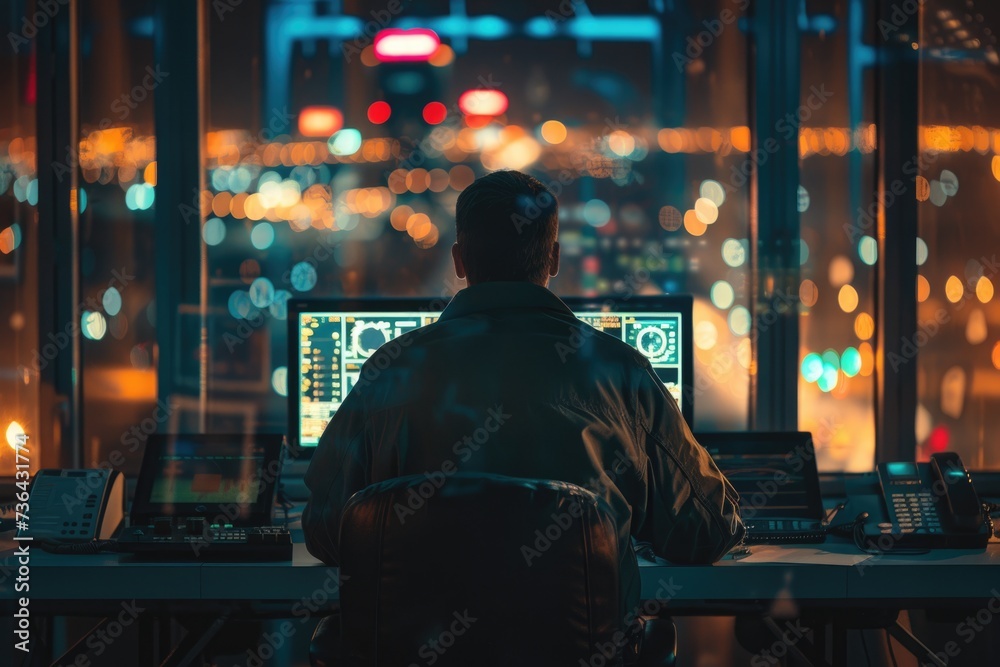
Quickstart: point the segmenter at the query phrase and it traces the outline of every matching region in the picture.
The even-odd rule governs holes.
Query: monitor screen
[[[300,447],[315,447],[330,420],[357,381],[363,364],[382,345],[408,332],[436,321],[441,313],[442,302],[422,299],[354,299],[350,300],[293,300],[289,302],[289,334],[291,367],[298,372],[289,382],[290,439]],[[621,300],[568,297],[562,298],[580,320],[631,345],[649,359],[656,375],[679,404],[688,423],[692,423],[693,401],[693,351],[691,347],[691,296],[633,297]]]
[[[744,519],[792,518],[821,519],[823,514],[818,472],[811,435],[807,432],[718,432],[696,434],[696,439],[711,455],[717,465],[740,495],[740,507]]]
[[[281,435],[227,435],[209,434],[187,435],[166,435],[154,434],[148,439],[136,492],[132,516],[212,516],[230,507],[231,519],[247,519],[252,515],[267,515],[270,511],[274,486],[280,471]]]

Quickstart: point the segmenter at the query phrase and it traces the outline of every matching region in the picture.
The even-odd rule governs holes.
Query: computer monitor
[[[277,480],[281,472],[281,452],[283,437],[278,434],[151,434],[147,440],[132,507],[131,520],[133,525],[150,525],[158,517],[203,517],[210,520],[221,517],[240,525],[269,525]]]
[[[326,426],[358,379],[362,365],[382,345],[408,332],[436,321],[445,303],[439,299],[369,299],[290,300],[288,304],[289,344],[289,441],[294,452],[307,454],[317,444]],[[687,422],[693,424],[693,395],[692,296],[686,295],[621,297],[619,298],[562,297],[564,301],[582,321],[633,346],[648,358],[657,376],[678,403]]]
[[[819,476],[813,442],[810,432],[726,432],[696,433],[695,437],[708,452],[739,494],[742,514],[745,519],[802,519],[821,520],[824,515]]]

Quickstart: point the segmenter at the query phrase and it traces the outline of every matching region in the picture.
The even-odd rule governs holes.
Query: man
[[[559,268],[557,201],[538,180],[516,171],[497,171],[477,180],[458,197],[456,217],[457,241],[451,249],[457,276],[469,283],[446,307],[438,322],[398,338],[398,356],[386,369],[364,368],[361,375],[369,380],[352,391],[323,434],[305,479],[312,496],[302,519],[309,551],[328,564],[338,564],[338,528],[343,508],[352,494],[373,483],[400,476],[452,469],[572,482],[590,489],[608,501],[617,519],[624,603],[629,611],[639,603],[638,565],[630,537],[651,544],[656,554],[676,563],[712,563],[743,538],[735,491],[691,433],[675,402],[655,375],[647,359],[625,343],[585,325],[546,287]]]

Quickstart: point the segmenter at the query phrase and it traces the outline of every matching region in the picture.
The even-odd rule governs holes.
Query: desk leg
[[[151,614],[147,613],[140,616],[138,632],[137,661],[137,665],[158,665],[159,661],[158,640],[159,618]]]
[[[794,656],[802,663],[811,667],[814,665],[814,660],[803,652],[795,642],[789,642],[785,634],[772,618],[768,617],[763,617],[764,624],[777,640],[783,642],[787,649],[787,653]],[[819,636],[815,632],[814,637]],[[809,642],[805,642],[804,646]]]
[[[832,630],[831,653],[833,667],[848,667],[848,630],[843,624],[836,621],[832,623]]]
[[[924,665],[926,660],[931,664],[937,667],[946,667],[947,663],[943,661],[929,648],[924,644],[914,635],[897,621],[897,622],[887,628],[890,635],[894,638],[909,652],[916,657],[919,663]]]
[[[190,631],[185,635],[162,663],[161,667],[186,667],[193,664],[196,659],[200,659],[201,653],[209,643],[227,623],[231,612],[226,611],[203,631]]]

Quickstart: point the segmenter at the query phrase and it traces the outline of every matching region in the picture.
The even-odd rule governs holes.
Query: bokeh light
[[[859,301],[859,296],[855,288],[850,285],[843,285],[838,294],[838,303],[842,310],[847,313],[853,312],[857,308]]]
[[[342,156],[352,155],[358,151],[362,145],[362,136],[359,130],[352,128],[347,128],[339,131],[332,135],[328,141],[328,148],[331,153],[335,155]]]
[[[216,246],[222,243],[226,235],[226,228],[225,224],[221,219],[213,217],[206,220],[202,228],[202,237],[206,244],[210,246]]]
[[[709,179],[702,182],[699,188],[699,193],[701,197],[708,199],[714,203],[717,207],[721,207],[726,198],[726,192],[724,187],[717,181]]]
[[[286,366],[278,366],[273,371],[271,377],[271,384],[276,394],[283,397],[287,396],[288,390],[288,371]]]
[[[922,275],[918,275],[917,280],[917,300],[922,303],[928,299],[930,294],[930,284],[926,277]]]
[[[801,363],[801,374],[806,381],[811,383],[817,381],[822,376],[824,368],[822,359],[817,353],[808,353],[803,359]]]
[[[458,104],[462,112],[471,116],[497,116],[503,114],[507,109],[509,101],[506,95],[501,91],[494,89],[476,89],[466,91],[459,97]]]
[[[840,363],[841,369],[847,377],[854,377],[860,373],[862,364],[860,351],[853,347],[847,347],[841,355]]]
[[[718,329],[712,321],[703,320],[696,325],[694,331],[694,340],[695,344],[699,349],[706,350],[710,350],[716,346],[718,339]]]
[[[850,259],[842,255],[838,255],[831,260],[829,268],[829,281],[833,287],[840,287],[852,281],[854,277],[854,268]]]
[[[311,290],[316,284],[318,278],[316,270],[312,265],[307,262],[300,262],[293,266],[290,276],[290,280],[293,287],[296,291],[303,292]]]
[[[85,338],[95,341],[101,340],[107,331],[107,323],[104,317],[100,312],[86,310],[81,313],[81,330]]]
[[[344,121],[343,113],[335,107],[319,106],[307,106],[300,111],[298,117],[298,125],[299,133],[306,137],[328,137],[341,129]]]
[[[865,312],[861,312],[856,316],[854,324],[854,331],[856,336],[861,340],[869,340],[874,334],[875,323],[873,317],[869,314]]]
[[[436,125],[441,123],[447,118],[447,107],[442,103],[438,101],[432,101],[424,106],[422,112],[422,116],[425,122],[432,125]]]
[[[273,244],[275,236],[274,228],[269,222],[261,222],[253,227],[251,234],[251,242],[253,246],[259,250],[266,250]]]
[[[120,291],[114,286],[109,286],[102,296],[102,305],[106,313],[110,316],[116,316],[121,311],[122,303],[122,297]]]
[[[661,227],[667,231],[675,231],[679,229],[683,223],[683,217],[680,211],[675,207],[670,205],[661,207],[658,216],[658,220]]]
[[[374,124],[382,124],[389,120],[391,113],[391,107],[387,102],[381,100],[373,102],[368,108],[367,115],[370,122]]]
[[[981,276],[976,283],[976,295],[980,302],[987,303],[994,297],[994,288],[993,284],[989,278],[985,276]]]
[[[710,292],[710,297],[713,304],[718,308],[723,310],[727,310],[733,305],[735,298],[735,293],[731,283],[721,280],[715,282],[712,286]]]
[[[719,213],[718,208],[713,201],[705,197],[701,197],[696,200],[694,209],[697,216],[700,221],[707,225],[715,223],[718,218]]]
[[[723,260],[729,267],[737,268],[743,265],[746,259],[746,249],[743,242],[739,240],[730,238],[725,240],[722,245],[721,250]]]
[[[557,120],[550,120],[543,123],[540,128],[540,132],[541,138],[550,144],[556,145],[561,143],[567,138],[567,130],[564,124]]]
[[[695,211],[692,209],[685,212],[684,217],[684,226],[687,232],[694,236],[701,236],[706,233],[708,226],[699,219]]]
[[[957,276],[953,275],[947,279],[945,286],[945,294],[947,299],[952,303],[958,303],[963,298],[965,290],[963,283]]]
[[[752,319],[749,310],[742,306],[737,306],[731,310],[728,319],[729,328],[734,335],[739,336],[747,335],[750,329]]]
[[[590,225],[594,227],[602,227],[610,221],[611,217],[611,210],[607,203],[600,199],[591,199],[584,204],[583,211],[584,220]]]
[[[819,295],[818,287],[815,282],[810,279],[804,279],[800,285],[799,290],[799,298],[803,305],[807,307],[813,307],[817,303]]]
[[[382,62],[413,62],[428,61],[437,51],[440,45],[440,39],[434,31],[423,28],[403,29],[390,28],[379,31],[373,40],[374,53],[377,59]]]
[[[916,262],[918,266],[922,265],[927,261],[929,253],[928,247],[925,241],[921,238],[917,236],[916,243]]]
[[[272,304],[274,296],[274,287],[272,282],[268,279],[264,277],[258,277],[252,282],[248,291],[251,301],[256,308],[266,308]]]
[[[873,238],[869,236],[862,236],[858,243],[858,253],[861,261],[870,266],[875,265],[878,257],[878,250],[877,241]]]

